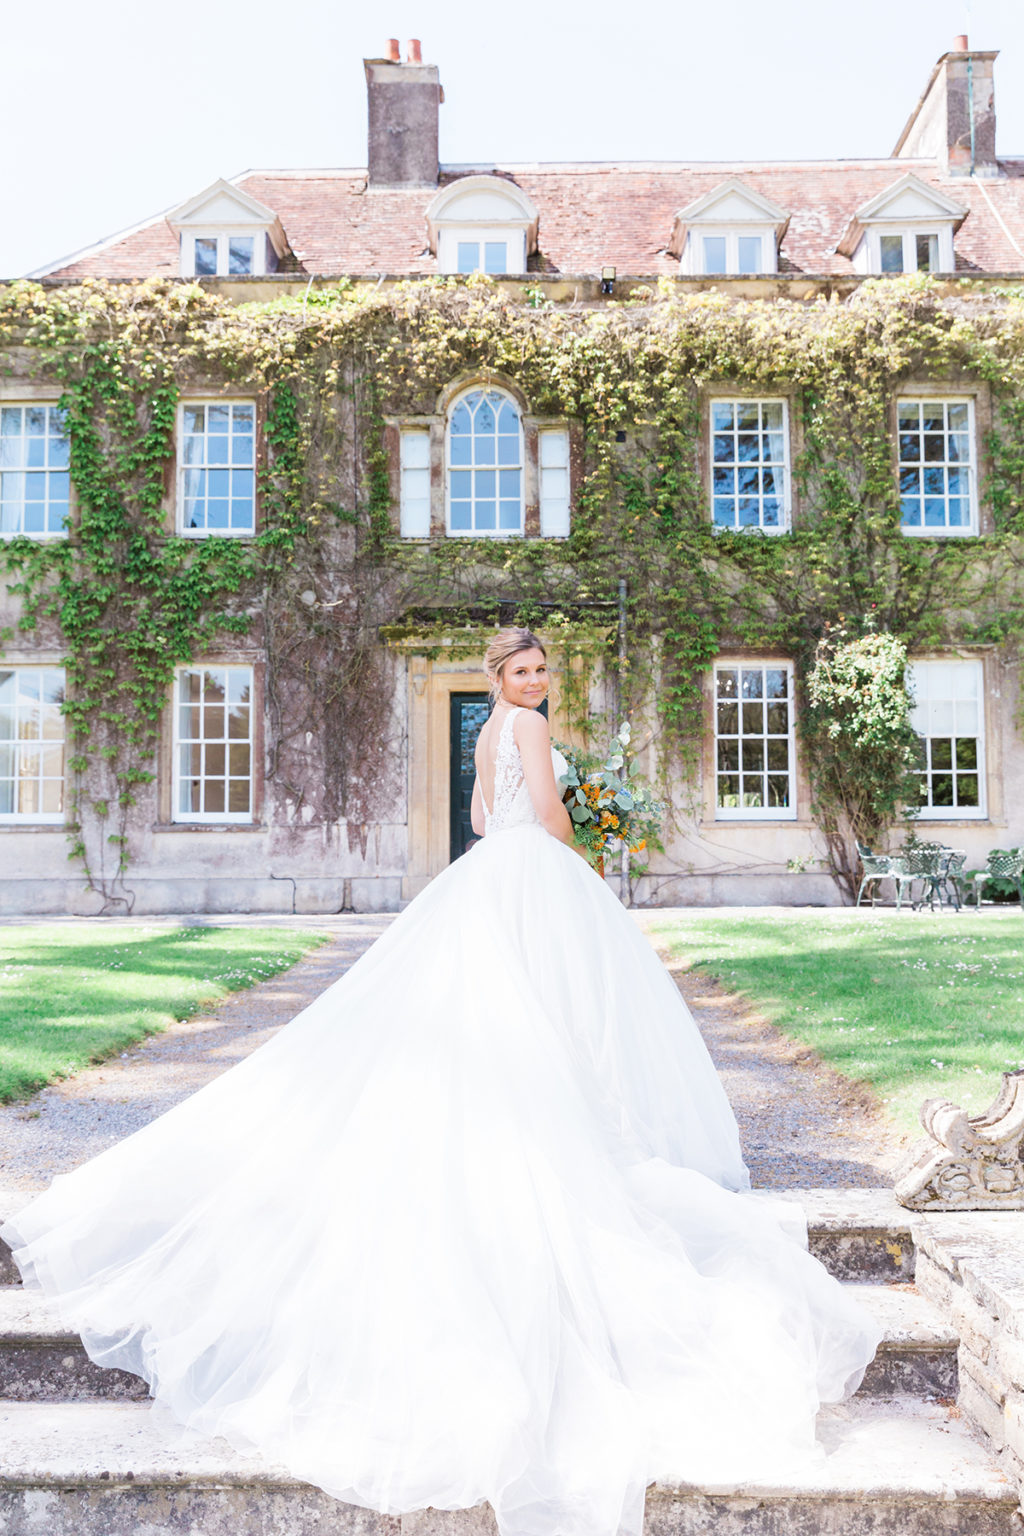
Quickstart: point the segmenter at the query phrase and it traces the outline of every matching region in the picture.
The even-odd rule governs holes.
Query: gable
[[[704,196],[676,212],[668,251],[681,257],[690,227],[727,224],[759,225],[773,229],[777,244],[784,236],[790,217],[789,212],[736,178],[729,178]]]
[[[509,225],[525,230],[527,250],[535,249],[539,217],[537,207],[525,192],[513,182],[501,177],[486,175],[473,175],[456,180],[440,190],[429,203],[426,213],[431,248],[436,249],[439,228],[448,225],[475,224],[487,226]]]
[[[852,256],[870,225],[902,225],[928,223],[934,227],[958,229],[968,211],[909,172],[857,209],[836,248],[841,255]]]
[[[273,210],[224,180],[219,181],[169,213],[166,218],[173,229],[196,225],[215,225],[222,228],[241,225],[250,226],[256,224],[270,227],[278,221]]]

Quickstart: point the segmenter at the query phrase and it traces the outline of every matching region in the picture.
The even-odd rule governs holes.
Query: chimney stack
[[[408,41],[406,62],[401,62],[398,40],[389,38],[387,58],[364,60],[368,97],[368,182],[370,187],[436,187],[438,180],[439,107],[444,98],[436,65],[423,65],[420,40]]]
[[[896,158],[935,160],[941,173],[954,177],[964,176],[993,177],[997,175],[993,67],[998,51],[969,50],[967,35],[956,36],[953,49],[939,58],[923,95],[907,123],[893,152]]]

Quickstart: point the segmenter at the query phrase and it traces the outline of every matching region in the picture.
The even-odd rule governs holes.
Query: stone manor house
[[[922,273],[984,293],[1024,281],[1024,161],[997,155],[993,77],[994,54],[960,39],[940,58],[889,157],[841,162],[440,165],[440,77],[414,43],[365,62],[369,127],[367,166],[353,169],[250,171],[202,190],[188,201],[30,275],[47,294],[97,279],[130,286],[157,277],[245,304],[316,295],[344,278],[357,288],[485,273],[508,292],[545,304],[602,309],[660,281],[675,291],[805,305],[849,302],[873,276]],[[444,620],[425,641],[411,627],[378,637],[389,689],[379,717],[390,766],[373,810],[305,821],[270,768],[276,752],[263,631],[257,628],[177,666],[149,783],[140,793],[127,886],[136,912],[387,910],[410,898],[466,846],[472,741],[486,709],[479,649],[444,634]],[[839,892],[824,868],[798,732],[792,656],[736,643],[708,663],[696,797],[680,802],[668,843],[634,893],[644,903],[838,902]],[[511,539],[564,542],[575,519],[581,456],[574,423],[540,413],[511,378],[439,378],[434,412],[386,422],[395,534],[408,542]],[[10,913],[97,912],[99,900],[68,853],[64,650],[52,628],[18,629],[18,596],[0,592],[0,910]],[[1024,749],[1014,723],[1018,692],[1011,654],[994,641],[913,655],[914,724],[923,741],[921,833],[965,849],[980,864],[989,848],[1024,843]],[[994,529],[985,444],[992,404],[982,381],[913,380],[893,403],[903,534],[907,540],[978,541]],[[800,523],[800,493],[792,471],[800,423],[792,393],[723,389],[704,398],[700,479],[709,524],[782,540]],[[243,386],[184,392],[176,408],[176,461],[167,478],[167,533],[191,540],[250,540],[259,529],[263,403]],[[76,537],[60,382],[22,370],[15,354],[0,371],[0,536],[49,541]],[[593,706],[609,706],[611,684],[597,668]],[[551,722],[560,735],[558,689]]]

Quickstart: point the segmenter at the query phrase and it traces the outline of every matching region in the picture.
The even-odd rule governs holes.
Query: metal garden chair
[[[865,845],[857,842],[856,847],[862,865],[863,875],[858,892],[855,905],[859,907],[865,889],[870,885],[871,905],[875,906],[876,885],[883,880],[893,878],[890,866],[892,861],[888,855],[877,854]]]
[[[987,881],[994,878],[1009,879],[1015,883],[1021,907],[1024,908],[1024,849],[1016,850],[994,850],[988,854],[985,870],[975,872],[968,883],[974,890],[976,908],[980,911],[982,888]]]
[[[945,848],[943,852],[943,863],[940,867],[940,884],[947,903],[955,906],[956,910],[960,911],[965,899],[963,874],[967,856],[964,850]]]

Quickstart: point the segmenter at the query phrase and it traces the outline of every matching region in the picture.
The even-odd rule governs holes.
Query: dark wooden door
[[[474,753],[478,735],[490,712],[490,700],[486,693],[460,693],[450,695],[450,856],[453,861],[460,856],[478,839],[471,826],[471,804],[475,773]]]

